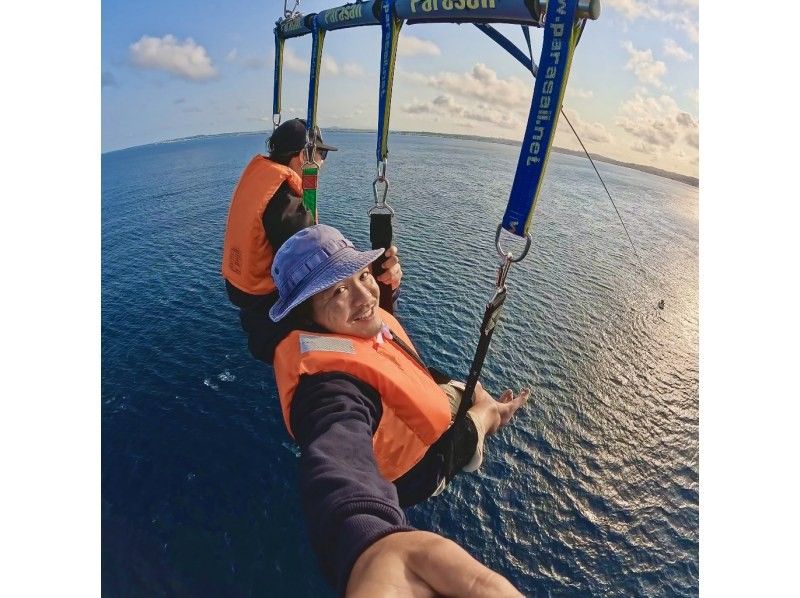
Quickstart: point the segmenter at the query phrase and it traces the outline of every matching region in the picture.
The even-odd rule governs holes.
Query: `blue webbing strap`
[[[317,99],[322,57],[322,52],[325,34],[325,30],[322,30],[318,25],[316,18],[312,19],[312,44],[309,83],[308,106],[306,124],[310,140],[311,138],[310,134],[316,124],[316,119]]]
[[[562,102],[578,32],[580,28],[575,19],[578,0],[565,0],[565,2],[549,2],[545,20],[543,45],[538,71],[540,75],[536,78],[529,117],[509,200],[502,222],[502,227],[513,234],[524,237],[528,232],[540,190]]]
[[[273,101],[273,117],[280,114],[281,110],[282,69],[282,64],[284,44],[284,39],[278,35],[278,28],[276,25],[275,32],[275,53],[274,76]]]
[[[537,67],[533,60],[533,55],[529,27],[522,24],[521,28],[526,41],[532,66],[531,70],[535,77],[536,75]]]
[[[512,42],[488,23],[474,23],[475,26],[494,41],[525,66],[525,68],[535,74],[535,66],[529,58]]]
[[[376,157],[379,164],[388,158],[388,143],[389,123],[393,81],[397,44],[402,21],[396,17],[394,8],[395,0],[382,0],[380,8],[380,20],[382,33],[381,46],[380,71],[377,141]]]
[[[369,211],[370,219],[370,238],[373,249],[387,249],[392,245],[393,231],[392,221],[393,211],[386,203],[386,195],[388,191],[388,182],[385,176],[388,153],[388,138],[393,79],[397,45],[402,21],[395,16],[394,0],[382,0],[380,6],[380,20],[382,33],[380,67],[380,78],[376,154],[378,174],[373,184],[376,205]],[[379,282],[380,296],[380,306],[389,312],[393,313],[393,291],[390,285]],[[383,273],[383,264],[386,259],[382,254],[372,265],[373,274],[377,276]],[[382,199],[379,199],[379,185],[384,185]]]

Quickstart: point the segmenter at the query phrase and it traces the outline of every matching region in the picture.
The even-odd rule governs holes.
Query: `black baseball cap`
[[[307,140],[306,121],[302,119],[297,118],[286,121],[275,129],[268,141],[269,154],[284,155],[295,154],[303,149],[306,145]],[[322,136],[319,127],[315,125],[313,137],[316,141],[315,145],[318,150],[337,151],[336,147],[323,143]]]

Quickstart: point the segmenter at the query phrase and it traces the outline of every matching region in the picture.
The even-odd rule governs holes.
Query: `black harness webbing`
[[[391,246],[393,233],[392,228],[392,215],[388,213],[376,213],[374,212],[370,214],[370,237],[372,248],[387,248]],[[378,282],[380,293],[380,297],[379,301],[380,307],[390,313],[393,313],[393,290],[390,285],[382,282]],[[382,266],[386,259],[385,255],[381,255],[373,264],[372,270],[374,275],[378,276],[384,272]]]

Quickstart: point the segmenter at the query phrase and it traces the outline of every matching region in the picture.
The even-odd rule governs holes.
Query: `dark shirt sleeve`
[[[312,544],[325,576],[343,596],[353,564],[367,547],[388,534],[411,530],[400,507],[395,486],[379,474],[373,450],[372,438],[382,415],[381,404],[376,390],[348,374],[334,372],[301,377],[291,408],[291,427],[301,450],[299,469],[299,487]]]

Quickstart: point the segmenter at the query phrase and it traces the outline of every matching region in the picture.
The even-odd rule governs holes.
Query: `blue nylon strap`
[[[312,44],[309,83],[308,103],[306,125],[307,123],[307,131],[311,132],[316,124],[317,95],[322,58],[322,48],[325,32],[320,29],[316,19],[312,20]]]
[[[282,63],[284,43],[284,39],[278,35],[278,29],[276,26],[275,35],[275,53],[274,76],[273,101],[273,115],[280,114],[281,110],[281,98],[282,76]]]
[[[388,139],[391,98],[391,89],[393,78],[397,38],[402,22],[396,19],[394,10],[395,0],[382,0],[380,8],[380,21],[382,34],[381,41],[380,76],[378,118],[376,156],[378,164],[388,157]]]
[[[477,28],[489,37],[525,66],[526,69],[534,72],[534,66],[530,58],[526,57],[524,53],[512,42],[489,24],[483,23],[473,23]]]
[[[533,56],[532,49],[530,33],[529,27],[525,25],[522,25],[521,28],[526,41],[529,53],[529,57],[530,57],[533,68],[531,69],[535,77],[536,73],[535,70],[536,66],[533,60]]]
[[[575,20],[578,0],[549,1],[545,20],[543,46],[529,116],[509,201],[502,222],[502,227],[513,234],[524,237],[528,232],[539,193],[556,126],[571,63],[576,31]]]

